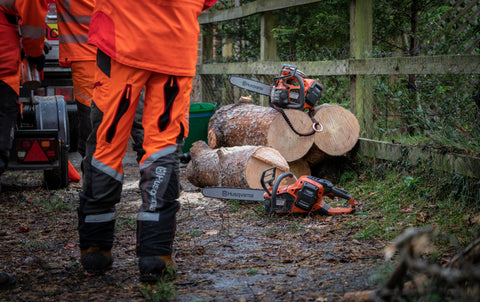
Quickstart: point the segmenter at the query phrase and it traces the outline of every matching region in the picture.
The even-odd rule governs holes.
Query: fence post
[[[269,60],[272,61],[276,60],[277,56],[277,44],[272,31],[275,27],[277,22],[277,18],[275,13],[271,12],[265,12],[267,13],[262,13],[261,18],[260,46],[260,61],[265,61]],[[263,107],[266,97],[260,94],[260,103]],[[265,82],[265,77],[261,75],[261,81]]]
[[[200,64],[204,64],[202,63],[213,59],[214,51],[214,43],[213,24],[204,24],[203,27],[201,42],[201,51]],[[209,82],[209,78],[208,75],[200,75],[200,95],[199,99],[203,102],[207,102],[210,101],[205,99],[209,95],[208,91],[212,88],[211,78]]]
[[[359,60],[367,58],[372,53],[372,35],[373,27],[372,4],[372,0],[351,0],[350,23],[350,55],[351,59]],[[355,113],[360,125],[360,137],[374,138],[373,111],[372,75],[353,75],[350,77],[351,87],[350,91],[351,99],[351,110]]]

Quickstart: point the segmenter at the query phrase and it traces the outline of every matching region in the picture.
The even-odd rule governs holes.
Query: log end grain
[[[271,123],[267,135],[267,146],[271,147],[279,151],[288,162],[292,162],[301,158],[310,150],[314,142],[314,135],[304,136],[300,136],[294,132],[285,119],[281,114],[277,114]],[[290,109],[283,110],[284,111],[294,129],[298,132],[303,134],[310,133],[313,128],[313,124],[308,114],[300,110]]]
[[[337,105],[324,104],[315,108],[314,118],[320,123],[323,128],[322,132],[317,132],[314,137],[314,144],[322,151],[329,155],[336,156],[343,155],[352,149],[353,149],[359,138],[360,128],[358,121],[354,114],[342,107]]]
[[[272,148],[268,147],[261,147],[248,159],[245,171],[245,178],[249,187],[251,188],[260,189],[262,188],[261,183],[261,178],[263,171],[274,166],[277,168],[276,173],[277,177],[285,172],[289,171],[289,167],[288,163],[282,155],[276,150]]]
[[[207,137],[208,145],[211,148],[217,148],[218,145],[217,134],[212,128],[208,129]]]
[[[293,162],[289,162],[290,172],[292,172],[297,178],[297,179],[301,177],[302,176],[307,176],[311,175],[311,169],[309,163],[304,159],[300,159]]]

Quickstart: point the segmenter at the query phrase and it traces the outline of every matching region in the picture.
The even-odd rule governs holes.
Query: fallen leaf
[[[30,231],[31,230],[27,227],[20,227],[19,230],[19,232],[25,233]]]
[[[217,230],[210,230],[212,231],[208,231],[207,230],[206,235],[213,236],[211,235],[216,235],[220,232]]]

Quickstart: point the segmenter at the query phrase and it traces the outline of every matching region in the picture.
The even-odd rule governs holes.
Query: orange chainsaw
[[[323,86],[313,79],[307,79],[305,75],[302,71],[298,70],[297,66],[284,64],[281,69],[279,76],[275,77],[273,85],[270,85],[250,79],[237,76],[230,76],[230,83],[241,88],[261,94],[269,96],[269,105],[276,110],[280,112],[290,127],[297,135],[304,136],[312,135],[323,130],[323,126],[315,120],[313,113],[313,109],[320,99],[323,90]],[[307,133],[301,133],[294,129],[283,109],[287,109],[308,110],[308,114],[313,123],[313,130]]]
[[[230,83],[241,88],[258,93],[269,96],[271,105],[287,109],[313,109],[320,99],[323,89],[323,87],[316,81],[312,79],[307,79],[305,75],[302,71],[298,70],[297,66],[284,64],[281,69],[279,76],[274,78],[274,82],[272,86],[267,84],[246,78],[235,76],[230,76]]]
[[[276,166],[263,171],[261,179],[261,183],[263,190],[258,189],[215,187],[207,187],[202,189],[202,194],[207,197],[226,199],[246,200],[263,202],[267,213],[314,213],[330,215],[354,213],[355,209],[355,201],[345,190],[335,187],[330,181],[312,176],[302,176],[298,179],[290,172],[282,173],[275,181],[276,171]],[[324,195],[331,198],[338,197],[347,200],[351,206],[348,207],[332,207],[323,200]],[[291,177],[295,179],[295,183],[288,185],[279,186],[286,177]]]

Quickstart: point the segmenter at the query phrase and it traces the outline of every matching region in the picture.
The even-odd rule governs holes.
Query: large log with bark
[[[328,104],[323,104],[315,108],[314,113],[315,120],[319,122],[323,128],[323,130],[314,134],[314,143],[318,148],[320,150],[328,155],[335,156],[343,155],[352,149],[358,141],[360,129],[358,121],[354,114],[341,106]]]
[[[243,98],[239,103],[224,106],[217,110],[210,120],[208,128],[208,145],[212,148],[240,146],[252,145],[253,146],[265,146],[270,147],[278,151],[289,163],[302,158],[310,149],[313,144],[314,136],[301,136],[295,133],[288,124],[280,112],[270,107],[258,106],[250,103]],[[286,109],[285,113],[296,131],[302,134],[311,132],[313,124],[307,113],[300,110]]]
[[[191,159],[187,167],[187,178],[189,182],[198,187],[217,186],[262,189],[260,180],[263,171],[273,166],[277,167],[277,176],[290,170],[287,162],[279,152],[273,148],[262,146],[247,146],[225,147],[214,149],[210,148],[204,141],[198,141],[192,144],[190,151]]]

